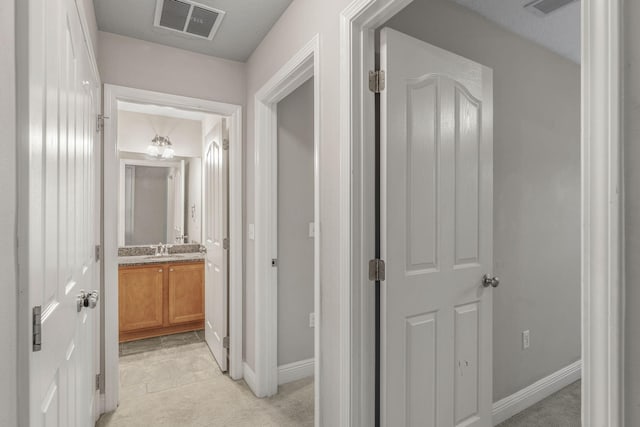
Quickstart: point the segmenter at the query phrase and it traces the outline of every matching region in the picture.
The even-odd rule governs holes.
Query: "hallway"
[[[126,355],[120,358],[120,406],[115,412],[104,414],[97,423],[97,427],[162,427],[249,426],[312,426],[314,417],[313,404],[313,379],[304,379],[281,386],[277,395],[267,399],[257,399],[243,381],[234,381],[220,371],[204,342],[191,342],[187,339],[184,344],[176,346],[162,346],[155,350]]]

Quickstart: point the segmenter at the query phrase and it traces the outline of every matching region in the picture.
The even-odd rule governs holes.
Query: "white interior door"
[[[227,371],[227,349],[224,345],[224,339],[227,335],[228,325],[228,249],[224,243],[228,236],[227,200],[228,184],[228,152],[224,147],[224,138],[221,122],[205,137],[205,160],[204,164],[205,190],[205,245],[207,250],[205,264],[205,339],[222,371]]]
[[[483,287],[483,274],[492,272],[492,72],[488,68],[390,29],[381,32],[381,68],[386,74],[386,86],[381,95],[381,254],[386,261],[386,278],[381,287],[381,418],[385,426],[427,426],[437,427],[460,426],[487,427],[491,425],[492,387],[492,287]]]
[[[27,272],[29,306],[41,309],[41,348],[34,346],[29,358],[29,426],[90,427],[95,423],[95,375],[97,371],[97,310],[76,306],[81,290],[88,292],[99,289],[99,279],[94,247],[96,243],[96,201],[100,166],[96,161],[96,122],[99,100],[99,84],[91,66],[75,0],[31,0],[29,10],[29,155],[27,196],[28,201],[27,238],[28,253]]]

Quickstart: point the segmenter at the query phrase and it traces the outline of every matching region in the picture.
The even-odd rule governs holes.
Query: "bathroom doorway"
[[[242,166],[241,107],[122,87],[106,85],[105,91],[105,135],[104,182],[117,183],[112,186],[105,185],[104,219],[105,289],[104,370],[105,412],[113,411],[121,404],[151,393],[174,390],[185,385],[237,380],[242,378]],[[217,184],[222,176],[212,176],[206,162],[225,168],[223,194],[211,194],[209,180]],[[217,244],[224,254],[224,263],[213,264],[211,258]],[[212,223],[224,236],[214,242],[211,238]],[[211,207],[224,206],[224,217],[215,214],[211,215]],[[212,142],[227,154],[211,156]],[[113,417],[127,417],[125,404]],[[214,271],[221,274],[221,280],[213,282]],[[216,329],[214,334],[206,334],[207,325]]]

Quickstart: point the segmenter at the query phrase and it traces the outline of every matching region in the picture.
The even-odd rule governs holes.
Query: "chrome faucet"
[[[169,249],[174,245],[172,245],[160,243],[155,247],[155,253],[154,255],[158,257],[164,256],[168,256],[169,254]]]

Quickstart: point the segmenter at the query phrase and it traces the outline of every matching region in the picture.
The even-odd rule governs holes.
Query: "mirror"
[[[203,128],[209,128],[222,117],[199,112],[180,110],[171,107],[137,104],[118,101],[117,142],[120,164],[118,237],[119,247],[165,244],[202,243],[202,176]]]
[[[187,158],[169,162],[157,160],[141,160],[121,155],[121,168],[123,172],[124,191],[121,199],[124,199],[124,241],[122,246],[135,246],[162,243],[178,244],[183,243],[200,243],[200,219],[198,214],[200,204],[201,158]]]

